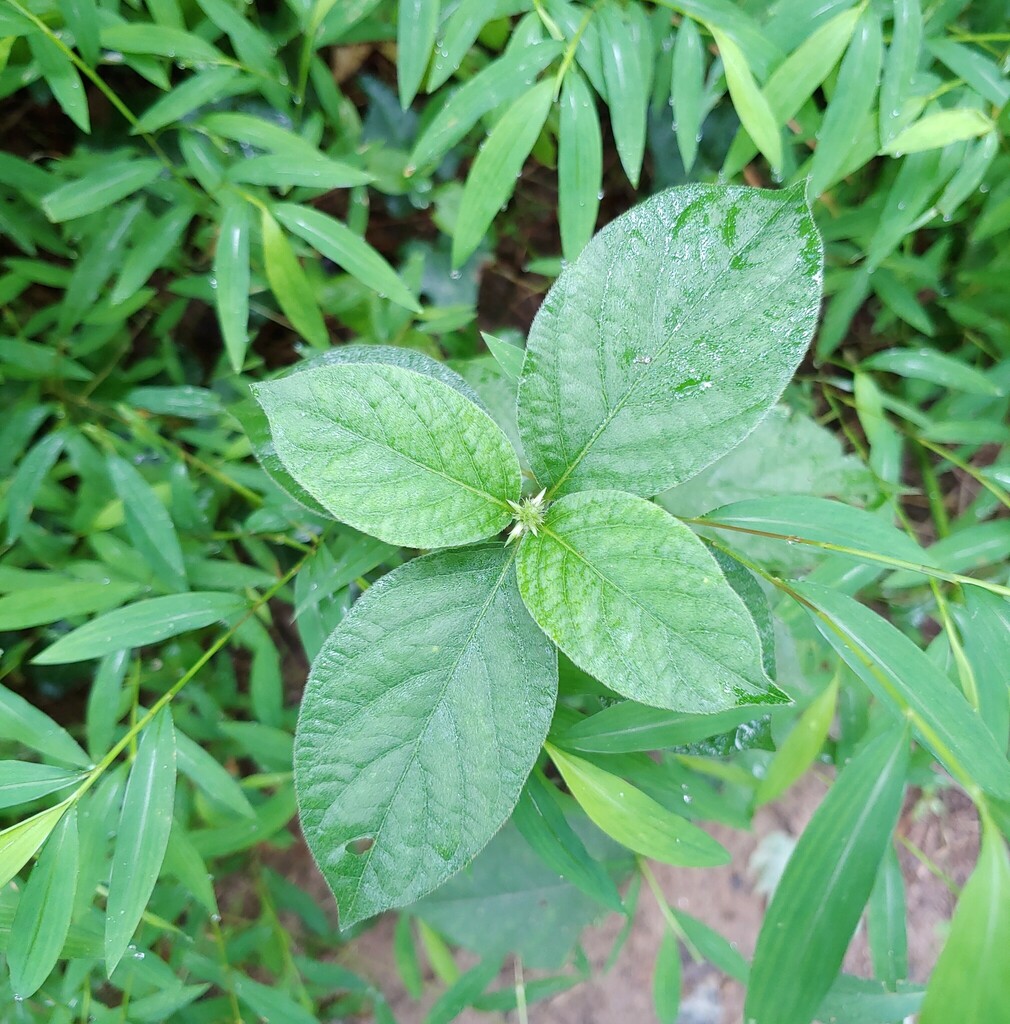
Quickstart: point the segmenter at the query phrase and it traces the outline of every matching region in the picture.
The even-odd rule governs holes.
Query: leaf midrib
[[[388,801],[374,833],[372,845],[362,856],[354,890],[349,902],[349,909],[353,913],[356,907],[363,880],[375,850],[379,844],[379,838],[399,790],[410,768],[416,760],[418,749],[437,711],[441,705],[463,657],[469,648],[495,597],[505,581],[518,553],[518,546],[506,560],[501,572],[491,589],[486,600],[475,617],[471,629],[446,675],[446,680],[440,689],[418,733],[404,767],[392,790]]]
[[[708,286],[691,303],[667,338],[656,350],[653,359],[658,360],[666,354],[678,333],[702,302],[706,299],[728,271],[732,261],[743,253],[755,241],[764,235],[767,230],[784,210],[789,207],[783,202],[761,227],[727,259],[725,264],[711,280]],[[559,479],[550,489],[547,498],[553,498],[630,399],[642,381],[646,379],[646,374],[642,373],[635,377],[622,396],[599,424],[583,447],[568,465]]]

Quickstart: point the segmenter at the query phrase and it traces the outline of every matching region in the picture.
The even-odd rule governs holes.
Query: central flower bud
[[[545,489],[535,496],[523,498],[520,502],[507,501],[512,510],[514,524],[507,539],[506,544],[517,541],[527,530],[537,537],[539,528],[543,525],[545,512],[543,503],[546,491]]]

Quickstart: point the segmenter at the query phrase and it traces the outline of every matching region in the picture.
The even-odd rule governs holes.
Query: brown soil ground
[[[700,871],[655,865],[655,873],[669,902],[703,920],[735,944],[748,959],[752,954],[766,904],[750,861],[758,844],[774,833],[798,837],[825,794],[830,779],[824,773],[808,775],[780,801],[759,811],[749,834],[714,825],[710,831],[734,856],[728,866]],[[924,856],[919,859],[902,846],[899,851],[907,890],[909,959],[911,980],[924,981],[936,960],[956,899],[925,862],[960,886],[966,881],[978,853],[978,824],[969,800],[957,791],[947,790],[927,801],[916,791],[909,795],[897,833]],[[623,922],[614,914],[584,936],[584,948],[594,968],[593,979],[551,999],[528,1007],[530,1024],[652,1024],[656,1019],[652,1002],[652,967],[665,926],[652,895],[643,889],[634,927],[615,965],[605,974],[602,969]],[[402,988],[392,958],[393,919],[387,917],[354,942],[340,958],[348,966],[373,980],[386,994],[400,1024],[419,1024],[442,987],[429,976],[424,999],[416,1003]],[[709,966],[685,958],[683,964],[683,997],[678,1024],[739,1024],[742,1018],[743,987]],[[333,900],[306,851],[303,863],[292,863],[289,851],[286,872],[330,906]],[[861,925],[846,956],[845,971],[866,977],[872,975],[865,933]],[[513,1024],[518,1016],[467,1011],[458,1024]],[[512,983],[512,966],[507,964],[501,983]],[[468,966],[473,960],[462,954],[461,963]]]

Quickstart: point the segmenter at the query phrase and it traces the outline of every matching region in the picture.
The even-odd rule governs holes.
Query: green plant
[[[534,497],[523,497],[519,458],[502,431],[457,382],[436,379],[436,366],[403,369],[374,349],[344,349],[328,366],[311,366],[253,391],[268,416],[275,454],[293,479],[332,515],[397,547],[448,548],[486,540],[512,523],[515,552],[488,547],[434,554],[404,566],[372,588],[322,647],[303,702],[295,758],[303,830],[349,924],[423,896],[472,859],[508,818],[547,734],[557,690],[556,655],[540,629],[575,663],[621,695],[661,708],[698,714],[789,700],[765,675],[757,629],[743,602],[695,534],[646,498],[688,478],[744,438],[777,400],[809,342],[818,311],[821,249],[802,193],[696,187],[663,193],[612,223],[559,279],[533,326],[519,380],[518,423]],[[685,821],[665,859],[688,864],[718,863],[720,849]],[[589,813],[605,831],[615,832],[608,816]]]
[[[441,989],[430,1019],[447,1021],[467,1006],[504,1014],[608,969],[585,959],[581,931],[606,911],[632,915],[641,888],[652,891],[667,929],[655,962],[657,1016],[677,1015],[681,958],[705,958],[751,988],[749,1014],[760,1022],[792,1020],[1002,1019],[1006,902],[1007,599],[1010,370],[1006,33],[1003,0],[646,3],[635,0],[370,0],[250,5],[231,0],[6,0],[0,6],[0,406],[0,814],[0,865],[22,865],[0,892],[1,1014],[38,1022],[316,1020],[368,1014],[387,1024],[386,980],[350,972],[360,925],[338,933],[296,839],[292,736],[304,670],[361,595],[419,574],[427,559],[338,523],[283,469],[248,387],[301,357],[388,363],[437,378],[485,407],[518,453],[532,434],[515,423],[523,334],[543,292],[603,223],[655,190],[693,182],[794,186],[812,176],[808,197],[825,250],[825,309],[812,351],[775,408],[733,449],[654,500],[701,538],[758,627],[763,675],[795,700],[702,714],[657,708],[607,688],[561,652],[547,745],[506,824],[468,868],[401,913],[392,950],[406,990]],[[696,826],[721,822],[731,850],[762,804],[793,801],[794,782],[839,773],[773,900],[753,965],[714,930],[682,910],[631,847],[665,856],[721,857]],[[946,876],[908,834],[917,815],[949,814],[961,789],[978,807],[984,843],[923,1002],[927,963],[905,941],[905,927],[934,930],[917,915],[913,855],[956,893],[969,864]],[[840,952],[864,903],[873,981],[835,974]],[[617,490],[666,486],[613,447]],[[539,520],[509,484],[497,509],[507,532]],[[561,475],[529,445],[528,500]],[[480,958],[461,975],[448,942]],[[503,558],[548,545],[516,536]],[[515,983],[493,981],[505,956],[514,960]],[[436,556],[490,559],[486,545]],[[610,840],[569,794],[626,841]],[[141,813],[145,776],[158,814]],[[906,810],[891,829],[897,792]]]

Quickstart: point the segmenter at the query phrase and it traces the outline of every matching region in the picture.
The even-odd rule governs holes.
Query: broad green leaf
[[[923,1001],[924,989],[919,986],[903,984],[899,992],[890,992],[878,982],[845,974],[840,974],[817,1010],[817,1020],[850,1024],[895,1024],[915,1019]]]
[[[611,121],[617,151],[626,174],[633,187],[637,189],[645,145],[648,99],[646,71],[642,64],[642,54],[637,32],[638,26],[629,9],[624,9],[613,3],[606,3],[597,11],[596,20],[599,30],[603,72],[609,104],[613,113]]]
[[[987,824],[983,831],[981,852],[975,869],[961,893],[946,942],[931,976],[919,1020],[921,1024],[943,1024],[955,1020],[962,1024],[999,1024],[1007,1019],[1006,977],[1007,953],[1010,948],[1010,859],[1003,839],[995,827]]]
[[[994,131],[986,135],[973,146],[969,154],[948,182],[936,204],[937,210],[943,218],[950,218],[979,188],[996,156],[999,147],[1000,135]]]
[[[838,681],[837,676],[797,719],[793,728],[778,749],[757,789],[756,800],[759,805],[775,800],[798,780],[810,767],[822,749],[834,717],[838,694]]]
[[[121,650],[105,656],[98,664],[88,697],[85,719],[85,732],[89,752],[96,761],[102,757],[111,746],[116,724],[121,714],[121,699],[123,683],[129,663],[129,651]]]
[[[98,617],[61,638],[32,659],[37,664],[65,664],[97,658],[122,649],[150,645],[183,633],[236,617],[246,608],[247,602],[242,596],[217,592],[192,592],[184,594],[153,598],[135,603]]]
[[[44,755],[49,758],[79,767],[89,767],[91,762],[86,753],[65,729],[18,694],[0,685],[0,738],[23,745]]]
[[[694,20],[687,16],[678,28],[674,48],[671,81],[671,97],[674,115],[677,144],[686,173],[690,173],[696,159],[704,112],[704,98],[705,50],[701,35]]]
[[[104,209],[152,183],[163,170],[161,163],[153,159],[106,161],[101,168],[74,179],[42,197],[41,204],[44,212],[53,222],[62,222]]]
[[[437,553],[411,562],[374,583],[330,637],[314,663],[302,705],[295,750],[296,785],[304,835],[339,904],[343,926],[422,897],[469,862],[501,826],[513,808],[546,735],[557,691],[556,654],[521,605],[509,554],[498,546]]]
[[[180,541],[168,511],[153,489],[133,466],[121,458],[110,455],[107,460],[107,468],[114,487],[123,504],[126,528],[134,547],[150,568],[155,578],[168,590],[179,591],[187,589],[187,580]]]
[[[806,827],[787,863],[762,925],[752,965],[744,1017],[753,1024],[809,1024],[834,980],[868,898],[900,812],[909,757],[909,740],[903,725],[876,737],[845,767]]]
[[[282,203],[274,206],[273,211],[280,223],[315,249],[381,296],[416,312],[421,312],[416,299],[386,260],[362,238],[345,225],[318,211],[294,204]]]
[[[885,983],[888,989],[895,990],[899,982],[908,976],[908,962],[905,889],[899,860],[893,844],[889,845],[880,864],[876,881],[869,900],[866,919],[868,941],[876,977]]]
[[[131,134],[136,135],[154,132],[182,120],[200,107],[234,94],[236,90],[233,86],[237,85],[239,91],[248,91],[251,86],[239,79],[238,69],[230,67],[212,67],[182,81],[145,110],[131,130]]]
[[[405,174],[410,177],[418,168],[424,170],[433,166],[476,125],[481,118],[504,103],[513,101],[533,87],[536,77],[561,51],[561,44],[553,40],[541,40],[527,47],[518,47],[509,51],[479,72],[452,94],[419,137],[409,158]]]
[[[587,814],[603,831],[635,853],[666,863],[683,866],[713,866],[728,863],[730,856],[726,850],[699,827],[671,812],[625,780],[587,761],[564,753],[548,743],[546,749],[568,788]]]
[[[513,517],[507,500],[519,500],[520,468],[506,437],[487,414],[442,382],[393,365],[361,365],[323,366],[255,387],[254,393],[270,420],[276,453],[295,480],[331,514],[359,530],[396,545],[423,548],[459,545],[486,538],[502,530]]]
[[[404,109],[409,107],[417,92],[426,72],[438,29],[441,0],[398,0],[397,17],[397,77],[400,101]]]
[[[870,562],[892,559],[899,559],[917,564],[932,564],[929,554],[910,537],[876,514],[829,499],[800,496],[783,496],[745,500],[713,510],[702,519],[728,527],[730,537],[733,530],[775,534],[790,542],[799,540],[826,545],[830,551],[840,547],[868,553]]]
[[[764,674],[759,635],[750,614],[700,540],[689,529],[653,503],[619,492],[587,492],[568,496],[551,506],[537,535],[527,534],[520,544],[517,574],[523,599],[540,626],[572,661],[614,690],[644,704],[681,711],[711,713],[742,704],[777,704],[789,701]]]
[[[882,54],[881,26],[878,13],[867,7],[861,16],[839,70],[836,86],[817,135],[817,144],[810,169],[809,194],[819,196],[839,178],[858,139],[861,127],[873,105],[879,79]]]
[[[91,133],[90,117],[86,93],[79,73],[70,59],[57,44],[44,33],[36,32],[26,37],[29,47],[42,75],[65,114],[85,133]]]
[[[458,268],[476,251],[498,212],[511,197],[524,164],[546,121],[553,99],[553,81],[544,80],[531,88],[512,103],[492,130],[472,165],[461,197],[452,246],[452,264]]]
[[[298,186],[327,190],[350,187],[368,183],[373,180],[373,176],[359,168],[320,154],[299,154],[295,160],[285,154],[270,154],[241,160],[228,169],[227,176],[229,181],[263,185],[278,188],[287,188]]]
[[[269,211],[265,207],[261,211],[261,228],[264,266],[269,284],[281,309],[301,335],[317,348],[327,348],[330,342],[329,335],[316,299],[315,291],[283,231]]]
[[[107,975],[111,976],[122,958],[144,912],[160,872],[172,826],[176,781],[176,750],[174,729],[170,711],[166,709],[160,712],[142,733],[126,787],[118,823],[108,886],[104,951]]]
[[[875,353],[860,364],[862,369],[872,369],[895,373],[907,378],[922,380],[970,394],[998,396],[1003,393],[999,384],[965,362],[929,348],[906,349],[894,348]]]
[[[427,92],[432,93],[452,77],[459,69],[478,37],[482,28],[490,21],[514,14],[522,5],[510,0],[461,0],[445,21],[432,55],[431,68],[426,87]]]
[[[63,949],[71,922],[79,870],[79,846],[76,809],[71,808],[55,826],[44,847],[21,895],[13,922],[7,956],[15,999],[20,1000],[33,995],[52,971]]]
[[[567,750],[592,753],[626,753],[684,746],[737,729],[748,733],[755,710],[750,706],[704,715],[665,711],[645,706],[632,701],[623,701],[609,706],[556,734],[553,739]]]
[[[570,261],[575,260],[592,237],[597,220],[602,179],[602,140],[596,101],[580,72],[573,68],[566,74],[560,98],[558,157],[558,215],[564,258]]]
[[[663,191],[609,224],[562,273],[545,299],[531,328],[518,401],[520,435],[536,476],[555,495],[591,488],[617,488],[649,497],[689,478],[743,440],[774,405],[804,353],[818,317],[822,248],[801,189],[777,192],[699,185]]]
[[[17,761],[0,761],[0,810],[26,803],[64,788],[70,785],[81,778],[80,773],[37,763]]]
[[[977,785],[1000,799],[1010,799],[1010,764],[980,717],[955,686],[925,653],[888,621],[845,594],[811,583],[790,584],[808,605],[818,629],[847,664],[863,680],[874,695],[897,716],[909,719],[927,747],[962,784]]]
[[[679,942],[671,930],[665,928],[655,960],[653,971],[653,1004],[659,1024],[676,1024],[679,1014],[681,995],[681,966]]]
[[[18,591],[0,598],[0,631],[27,629],[63,619],[105,611],[118,606],[136,595],[141,589],[140,584],[99,581],[84,581],[68,580],[57,585],[25,591]]]
[[[70,797],[58,804],[11,826],[0,832],[0,888],[4,888],[19,872],[41,846],[59,822],[62,816],[74,804],[74,798]]]
[[[766,97],[754,79],[745,54],[730,37],[713,26],[709,26],[722,58],[727,84],[732,101],[741,123],[757,147],[768,160],[774,171],[782,167],[783,156],[781,131]]]
[[[520,375],[525,352],[522,348],[504,341],[482,330],[481,335],[489,350],[503,370],[513,381],[517,381]]]
[[[792,119],[835,67],[850,41],[861,11],[858,6],[840,13],[810,34],[795,51],[777,67],[764,86],[763,93],[777,125],[784,125]],[[723,164],[722,175],[729,176],[737,174],[752,158],[756,150],[748,135],[738,133]]]
[[[915,116],[915,112],[907,102],[911,95],[913,79],[917,71],[922,47],[924,25],[920,0],[893,0],[893,22],[891,38],[883,65],[880,88],[879,115],[880,144],[885,145]]]
[[[232,111],[218,111],[206,115],[199,121],[199,129],[209,135],[231,140],[245,146],[251,146],[271,152],[287,155],[291,160],[312,159],[319,156],[319,151],[314,144],[295,132],[283,127],[275,121],[251,114]]]
[[[600,862],[589,854],[579,836],[569,824],[558,802],[555,790],[535,771],[528,780],[512,816],[512,821],[523,837],[549,867],[605,907],[622,914],[624,907],[619,893],[612,879]]]
[[[7,545],[16,544],[27,525],[39,491],[45,479],[62,452],[67,438],[61,431],[48,434],[33,446],[21,460],[11,481],[7,494]]]
[[[231,200],[225,205],[220,225],[213,266],[215,303],[221,332],[230,363],[235,372],[241,372],[249,340],[250,240],[253,221],[252,208],[241,200]]]
[[[993,130],[994,125],[990,118],[976,108],[960,108],[939,111],[925,116],[899,133],[884,146],[881,152],[895,156],[944,147],[957,142],[982,136]]]

